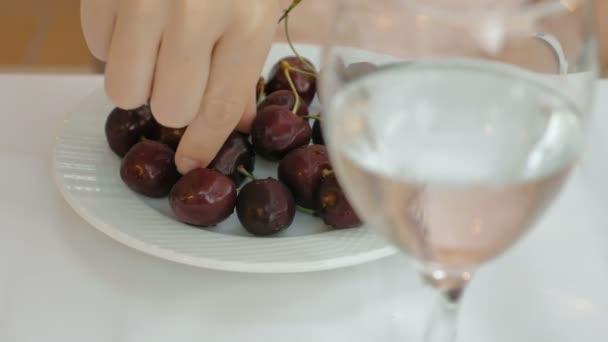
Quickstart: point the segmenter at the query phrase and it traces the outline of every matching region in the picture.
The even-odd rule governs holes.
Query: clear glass
[[[326,36],[320,84],[324,134],[337,175],[354,207],[368,225],[376,229],[416,261],[423,278],[440,293],[438,304],[428,324],[426,336],[428,342],[445,342],[456,340],[458,304],[467,285],[478,267],[508,249],[530,228],[557,194],[582,150],[598,64],[591,3],[583,0],[505,0],[373,0],[341,0],[333,10],[333,25]]]

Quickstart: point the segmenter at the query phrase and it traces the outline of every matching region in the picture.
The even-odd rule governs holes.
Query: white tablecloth
[[[51,174],[51,153],[55,133],[63,118],[78,101],[102,84],[102,79],[94,76],[38,76],[4,75],[0,79],[0,342],[44,342],[266,341],[402,341],[414,341],[425,318],[426,296],[405,257],[394,257],[350,268],[308,274],[274,275],[239,274],[198,269],[161,260],[130,249],[115,242],[92,228],[69,208],[56,189]],[[605,324],[608,302],[607,259],[595,264],[596,274],[587,279],[552,287],[563,268],[563,277],[580,278],[588,275],[588,265],[570,265],[568,253],[575,253],[577,237],[570,232],[558,232],[553,245],[538,251],[539,243],[556,232],[543,225],[502,258],[479,273],[463,304],[462,341],[514,341],[583,341],[590,328],[601,341],[608,336]],[[589,217],[576,188],[565,191],[573,194],[556,205],[578,213],[577,223],[589,227],[586,234],[600,229],[602,220]],[[607,255],[599,250],[576,260],[593,263]],[[563,221],[551,212],[544,222]],[[604,83],[603,96],[608,97],[608,83]],[[608,241],[605,235],[598,243]],[[608,105],[602,110],[608,115]]]

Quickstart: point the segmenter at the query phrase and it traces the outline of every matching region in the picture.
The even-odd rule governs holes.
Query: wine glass
[[[559,191],[582,151],[598,63],[591,2],[582,0],[409,0],[340,0],[334,8],[333,23],[324,48],[320,83],[324,134],[338,178],[352,204],[363,220],[414,259],[424,279],[440,293],[440,301],[429,321],[425,338],[430,342],[453,341],[456,337],[456,322],[459,300],[478,267],[508,249],[532,226]]]

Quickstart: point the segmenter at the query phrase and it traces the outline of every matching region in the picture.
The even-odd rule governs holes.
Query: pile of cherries
[[[177,219],[187,224],[200,227],[213,227],[228,218],[235,210],[243,227],[253,235],[266,236],[283,231],[291,225],[297,210],[320,217],[331,228],[349,228],[361,225],[361,221],[347,200],[332,170],[321,132],[321,116],[309,114],[309,107],[316,94],[316,71],[311,62],[300,56],[282,58],[272,69],[266,84],[261,77],[256,87],[258,110],[252,125],[250,136],[237,132],[232,133],[207,168],[196,169],[182,176],[177,171],[174,160],[176,149],[185,130],[163,127],[156,122],[148,105],[132,110],[114,109],[107,118],[105,132],[110,147],[122,160],[120,171],[121,178],[130,189],[142,195],[155,198],[168,196],[171,207]],[[256,155],[278,163],[278,178],[256,179],[253,175]],[[310,119],[315,122],[311,128]]]

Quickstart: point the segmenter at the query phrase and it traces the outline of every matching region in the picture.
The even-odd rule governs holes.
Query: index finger
[[[240,120],[246,113],[248,106],[256,83],[270,47],[275,25],[274,21],[262,20],[269,16],[266,8],[253,6],[252,12],[259,10],[260,13],[250,13],[250,21],[241,21],[241,25],[234,26],[220,40],[215,47],[211,62],[211,71],[199,113],[192,123],[188,127],[176,152],[176,162],[178,169],[181,173],[186,173],[195,168],[207,166],[215,156],[228,136],[235,128]],[[249,27],[242,23],[250,23]]]

